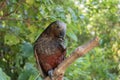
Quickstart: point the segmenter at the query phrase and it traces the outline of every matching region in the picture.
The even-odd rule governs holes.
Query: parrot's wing
[[[45,77],[45,75],[43,71],[39,62],[38,57],[36,51],[36,49],[34,49],[34,52],[37,64],[37,68],[38,68],[40,72],[42,77]]]

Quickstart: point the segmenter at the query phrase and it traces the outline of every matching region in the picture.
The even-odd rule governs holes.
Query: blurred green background
[[[89,53],[82,57],[76,60],[67,70],[64,77],[65,80],[120,80],[120,0],[0,0],[0,80],[42,80],[37,69],[36,68],[36,64],[33,52],[33,44],[36,39],[43,30],[52,22],[56,20],[60,20],[66,23],[67,25],[66,46],[67,44],[67,55],[68,55],[77,47],[85,43],[89,40],[96,36],[98,36],[101,38],[100,42],[100,46],[95,48],[89,52]]]

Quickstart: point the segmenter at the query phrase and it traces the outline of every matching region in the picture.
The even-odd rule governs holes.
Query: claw
[[[55,70],[52,69],[48,71],[48,75],[51,79],[52,80],[53,75],[53,71]]]

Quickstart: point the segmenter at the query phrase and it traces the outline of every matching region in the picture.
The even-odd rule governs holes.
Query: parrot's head
[[[66,34],[66,24],[64,22],[58,21],[54,21],[56,22],[51,23],[48,28],[49,28],[49,32],[48,30],[49,33],[47,33],[55,37],[60,38],[64,38]]]

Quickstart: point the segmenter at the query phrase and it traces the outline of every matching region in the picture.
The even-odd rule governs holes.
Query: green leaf
[[[32,78],[35,78],[32,80],[35,80],[36,77],[33,77],[38,75],[38,71],[37,70],[34,66],[34,65],[30,63],[26,63],[24,67],[24,68],[23,72],[19,75],[18,80],[28,80]],[[31,76],[31,77],[30,78],[30,76]],[[38,76],[38,78],[39,78],[39,77]]]
[[[33,56],[33,49],[32,45],[28,42],[26,42],[24,41],[21,45],[20,51],[23,53],[21,55],[28,58],[28,57]]]
[[[74,10],[73,9],[69,7],[68,10],[70,13],[74,22],[77,20],[77,17]]]
[[[26,0],[26,4],[27,3],[31,5],[34,3],[34,0]]]
[[[18,39],[15,35],[11,34],[6,34],[5,37],[5,43],[9,45],[14,45],[19,43],[19,37]]]
[[[78,41],[77,37],[74,32],[73,32],[70,28],[68,33],[67,31],[67,35],[72,39],[75,41]]]
[[[10,80],[10,77],[5,74],[0,67],[0,80]]]

